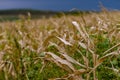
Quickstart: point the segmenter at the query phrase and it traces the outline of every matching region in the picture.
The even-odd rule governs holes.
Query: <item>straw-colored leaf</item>
[[[66,45],[72,46],[72,44],[65,40],[59,37],[57,37],[58,39]]]
[[[94,54],[94,51],[93,51],[83,43],[81,42],[79,42],[79,45],[83,48],[87,50],[93,54]]]
[[[72,23],[76,28],[79,32],[83,38],[83,40],[84,38],[86,42],[87,40],[86,35],[84,33],[77,22],[76,21],[72,21]]]
[[[87,49],[86,45],[84,43],[80,42],[79,43],[79,44],[82,48]]]
[[[67,67],[70,68],[73,72],[75,70],[72,64],[66,60],[63,59],[53,53],[49,52],[46,52],[46,54],[50,55],[54,60],[63,65],[69,66]]]
[[[62,53],[64,54],[60,54],[62,55],[68,60],[66,61],[72,62],[70,63],[76,64],[84,68],[86,68],[86,66],[80,63],[71,57],[66,54]]]
[[[116,54],[116,56],[120,55],[120,51],[114,51],[112,52],[107,54],[99,59],[100,64],[101,63],[109,57],[111,56],[115,56]]]
[[[94,67],[89,73],[93,72],[96,68],[106,60],[109,58],[107,57],[118,55],[120,55],[120,51],[115,51],[110,53],[109,53],[97,60],[96,61],[96,65]]]

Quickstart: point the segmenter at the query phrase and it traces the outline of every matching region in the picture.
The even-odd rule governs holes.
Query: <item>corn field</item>
[[[92,12],[88,14],[81,14],[76,16],[72,15],[64,15],[64,14],[60,17],[54,17],[38,19],[31,19],[32,15],[28,15],[27,17],[22,16],[20,20],[10,21],[0,22],[0,80],[120,80],[120,13],[119,11],[107,12],[109,11],[104,11],[98,13]]]

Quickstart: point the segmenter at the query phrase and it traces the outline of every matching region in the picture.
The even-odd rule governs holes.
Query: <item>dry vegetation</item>
[[[23,16],[20,21],[19,20],[12,22],[1,22],[0,25],[0,80],[55,80],[120,80],[120,12],[116,11],[117,12],[109,12],[103,11],[105,12],[97,13],[84,14],[77,16],[63,15],[62,17],[58,18],[59,17],[46,19],[45,18],[37,20],[30,20],[30,14],[26,20]]]

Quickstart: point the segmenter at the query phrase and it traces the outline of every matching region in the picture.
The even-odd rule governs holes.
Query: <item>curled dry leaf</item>
[[[73,71],[75,71],[74,66],[69,62],[68,61],[61,58],[53,53],[49,52],[46,52],[46,55],[50,55],[53,59],[53,60],[59,64],[64,65],[61,67],[67,66],[67,68],[69,68]]]
[[[66,45],[72,46],[72,44],[65,40],[59,37],[57,37],[58,39]]]
[[[120,51],[114,51],[112,52],[107,54],[99,59],[99,63],[101,63],[105,60],[110,56],[113,56],[118,55],[116,56],[120,55]]]
[[[89,52],[93,54],[94,54],[94,51],[93,51],[83,43],[81,42],[79,42],[79,45],[83,48],[87,50],[87,48]]]
[[[85,73],[89,71],[85,70],[86,69],[80,69],[78,70],[77,70],[73,73],[76,75],[80,75]]]
[[[72,23],[76,28],[79,32],[83,38],[83,40],[84,38],[86,42],[87,40],[86,35],[84,33],[77,22],[76,21],[72,21]]]
[[[87,49],[87,47],[84,43],[80,42],[79,43],[79,44],[82,48]]]
[[[63,55],[67,60],[68,61],[74,64],[76,64],[84,68],[86,68],[86,66],[80,63],[71,57],[66,54],[62,54],[62,52],[61,55]]]

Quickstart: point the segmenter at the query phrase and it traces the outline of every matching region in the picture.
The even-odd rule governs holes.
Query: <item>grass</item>
[[[120,78],[120,43],[120,18],[119,11],[114,12],[116,11],[111,12],[103,11],[104,12],[96,13],[92,12],[88,14],[84,14],[73,16],[75,15],[64,15],[60,17],[54,17],[37,19],[33,20],[29,14],[27,17],[22,16],[21,19],[12,21],[13,22],[6,21],[0,22],[0,76],[0,80],[83,80],[81,79],[90,80],[119,80]]]

